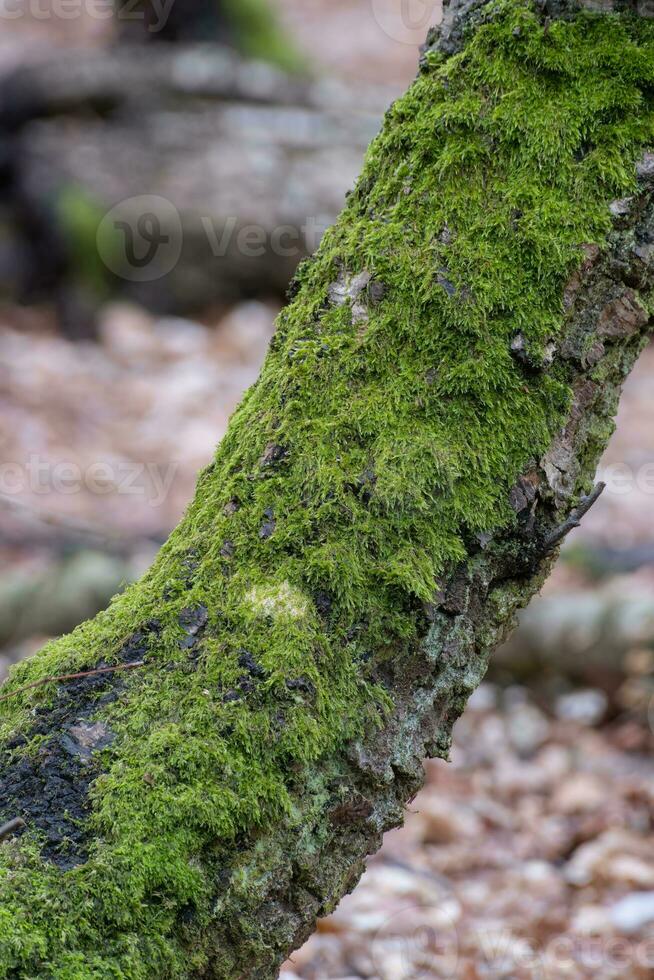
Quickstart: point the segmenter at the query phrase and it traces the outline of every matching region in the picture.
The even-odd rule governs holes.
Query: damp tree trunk
[[[13,977],[274,978],[283,960],[358,881],[366,861],[421,787],[425,756],[447,757],[453,725],[484,674],[490,654],[549,572],[561,541],[597,497],[592,475],[611,431],[621,386],[649,335],[654,217],[653,103],[654,35],[649,22],[628,12],[589,14],[561,1],[541,8],[517,0],[449,7],[442,30],[429,37],[416,84],[390,110],[342,216],[297,277],[259,380],[238,409],[211,465],[201,474],[195,500],[148,574],[99,616],[13,670],[0,703],[0,975]]]

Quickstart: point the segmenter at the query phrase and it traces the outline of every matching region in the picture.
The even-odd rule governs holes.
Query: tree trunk
[[[428,43],[417,83],[391,109],[342,216],[298,275],[261,376],[238,410],[186,516],[145,578],[100,615],[14,671],[1,704],[0,818],[8,823],[0,849],[0,975],[16,977],[273,978],[284,958],[356,883],[370,854],[421,786],[424,756],[447,757],[452,725],[485,672],[489,654],[548,573],[561,537],[589,505],[581,502],[611,431],[619,391],[650,331],[654,158],[646,153],[653,129],[654,27],[629,15],[589,16],[562,2],[546,11],[519,0],[465,4]]]

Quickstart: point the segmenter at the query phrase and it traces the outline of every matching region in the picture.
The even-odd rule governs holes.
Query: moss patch
[[[323,807],[328,793],[320,775],[305,783],[305,767],[332,754],[382,721],[391,704],[383,682],[385,660],[401,661],[426,633],[425,602],[433,602],[439,577],[467,557],[475,536],[507,527],[516,519],[507,501],[518,476],[551,445],[571,402],[569,379],[553,352],[563,333],[563,287],[581,261],[583,243],[604,243],[610,224],[609,202],[633,190],[636,158],[653,141],[654,25],[626,17],[582,15],[546,26],[530,3],[506,0],[451,60],[431,53],[417,82],[391,109],[341,219],[298,275],[293,301],[283,313],[260,379],[240,406],[186,516],[145,578],[99,616],[13,672],[12,686],[118,659],[127,639],[152,619],[143,668],[124,677],[117,695],[86,720],[105,724],[115,737],[92,757],[102,773],[92,782],[86,830],[96,837],[84,862],[64,872],[48,859],[38,825],[0,847],[0,977],[195,977],[205,966],[225,892],[257,898],[274,863],[268,854],[246,872],[237,857],[274,820],[301,835],[310,809]],[[36,752],[32,709],[54,710],[61,695],[46,686],[0,704],[1,737],[27,739],[11,751],[26,757]],[[214,965],[215,975],[234,976],[234,967]],[[244,923],[257,945],[257,922]],[[437,671],[440,652],[428,650]]]

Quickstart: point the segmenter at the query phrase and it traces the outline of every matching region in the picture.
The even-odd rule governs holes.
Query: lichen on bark
[[[135,659],[144,667],[105,676],[76,700],[66,682],[25,690],[0,703],[0,781],[22,766],[30,772],[29,789],[0,803],[0,822],[25,813],[26,828],[0,846],[0,977],[273,977],[282,959],[357,880],[365,860],[420,785],[424,754],[447,756],[452,725],[483,675],[489,653],[550,569],[547,537],[589,486],[598,456],[609,437],[620,387],[646,338],[650,322],[653,157],[654,26],[628,14],[600,16],[567,8],[560,21],[524,0],[470,5],[469,29],[430,39],[416,83],[390,110],[340,219],[298,275],[259,380],[240,405],[183,521],[145,577],[102,614],[13,671],[7,693],[43,678]],[[70,841],[50,841],[34,813],[49,809],[60,834],[69,790],[58,752],[99,724],[100,741],[77,755],[76,766],[90,766]]]

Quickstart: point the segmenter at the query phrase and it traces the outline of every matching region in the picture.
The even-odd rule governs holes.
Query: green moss
[[[609,227],[608,202],[633,190],[635,159],[653,138],[654,26],[622,17],[581,16],[545,29],[530,3],[507,0],[450,61],[432,54],[417,82],[391,109],[341,219],[299,274],[297,296],[283,313],[261,377],[240,406],[186,516],[143,581],[117,599],[108,611],[13,671],[13,687],[116,656],[123,642],[148,620],[157,620],[143,668],[126,675],[118,697],[99,711],[117,738],[103,753],[104,774],[93,784],[90,828],[97,838],[85,863],[64,872],[41,858],[37,833],[0,847],[0,976],[183,978],[200,971],[210,952],[227,882],[235,895],[256,896],[274,863],[262,856],[259,874],[239,861],[239,849],[275,820],[300,836],[325,798],[326,786],[303,783],[306,764],[334,756],[343,745],[382,721],[389,697],[375,681],[375,665],[415,649],[425,631],[423,602],[432,598],[438,577],[466,556],[470,536],[509,525],[508,491],[520,473],[551,444],[571,401],[564,368],[527,371],[511,353],[511,341],[521,332],[536,365],[563,329],[563,289],[587,242],[604,243]],[[1,703],[1,735],[31,730],[34,708],[55,704],[52,684]],[[204,605],[210,612],[205,635],[190,658],[179,613]],[[243,923],[257,945],[257,922]],[[226,951],[223,975],[234,975]]]

